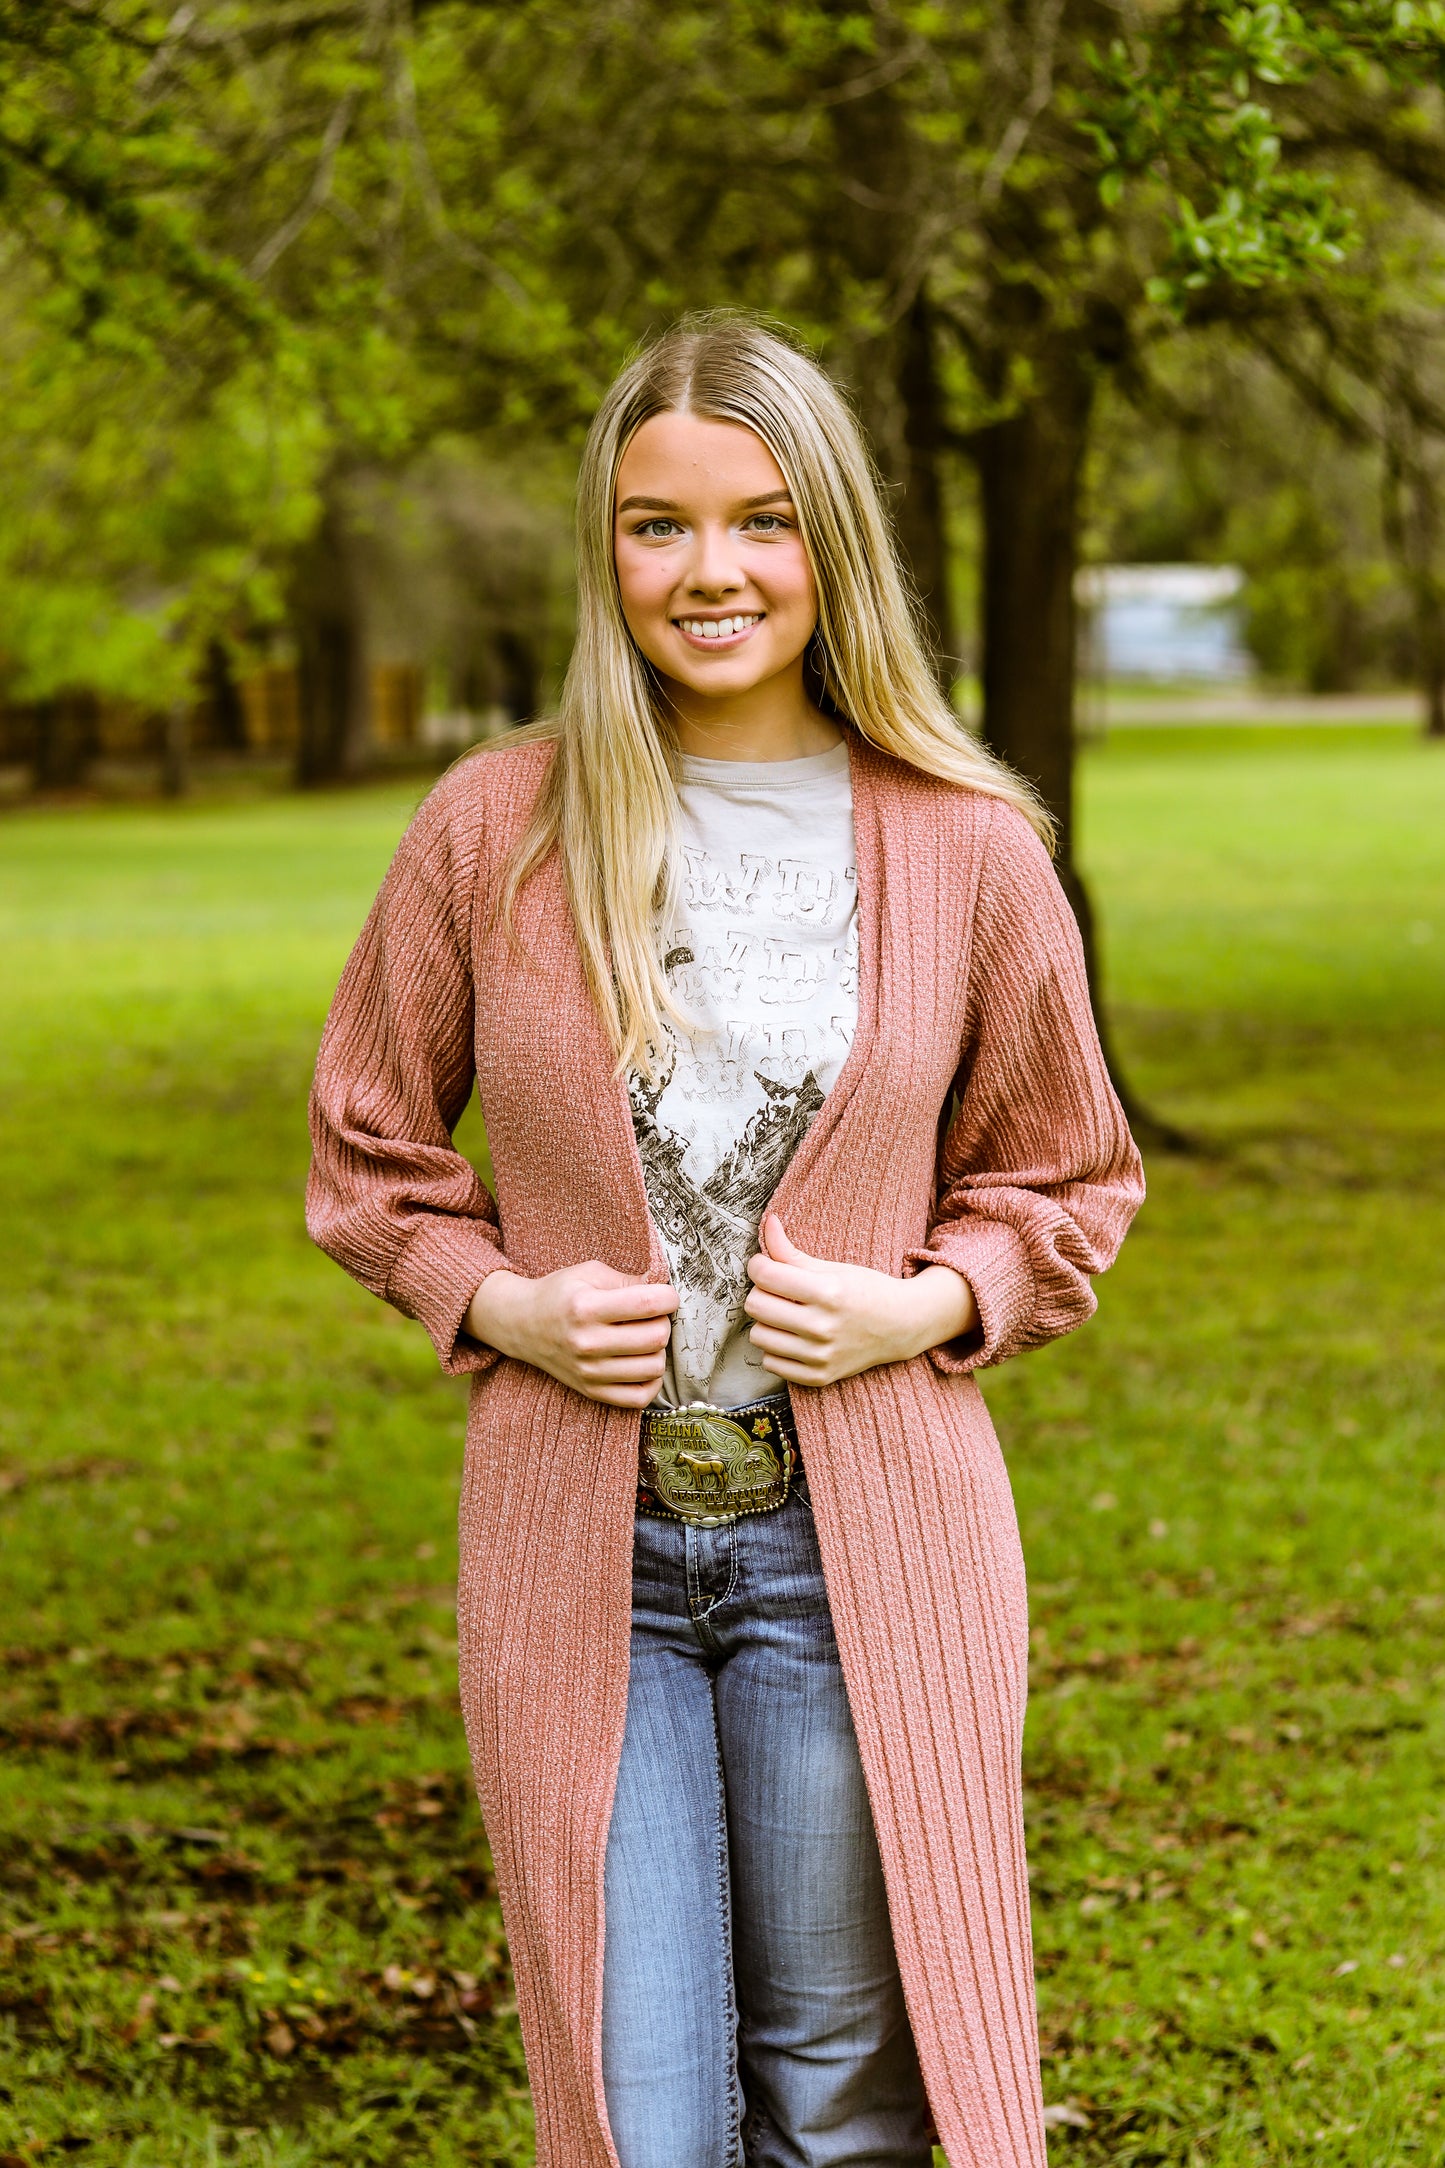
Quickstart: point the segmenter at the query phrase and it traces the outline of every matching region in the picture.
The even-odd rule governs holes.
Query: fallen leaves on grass
[[[1046,2128],[1074,2128],[1085,2131],[1092,2128],[1092,2118],[1075,2099],[1069,2098],[1066,2102],[1044,2106],[1043,2121]]]
[[[139,1997],[132,2020],[121,2032],[119,2037],[128,2044],[133,2043],[150,2023],[157,2004],[157,1997],[154,1992],[146,1991]]]
[[[139,1472],[136,1462],[110,1455],[94,1454],[57,1459],[40,1465],[28,1465],[11,1462],[0,1467],[0,1496],[16,1494],[33,1486],[57,1486],[75,1483],[95,1482],[132,1476]]]

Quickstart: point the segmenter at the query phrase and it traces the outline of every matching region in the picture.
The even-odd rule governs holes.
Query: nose
[[[746,584],[746,577],[738,562],[733,534],[727,522],[701,522],[694,532],[693,547],[687,571],[687,585],[690,592],[700,597],[716,599],[740,590]]]

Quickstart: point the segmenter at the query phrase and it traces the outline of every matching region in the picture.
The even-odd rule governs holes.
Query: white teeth
[[[694,637],[712,640],[729,638],[751,627],[759,621],[758,615],[738,616],[716,620],[680,620],[682,628]]]

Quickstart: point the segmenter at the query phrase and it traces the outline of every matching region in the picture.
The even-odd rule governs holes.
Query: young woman
[[[857,424],[819,368],[768,330],[728,317],[673,331],[623,371],[590,431],[579,484],[579,635],[556,718],[454,767],[413,820],[341,983],[317,1067],[309,1221],[316,1240],[365,1284],[426,1326],[446,1370],[474,1374],[460,1525],[461,1697],[513,1955],[544,2168],[928,2168],[934,2127],[955,2168],[1041,2168],[1044,2160],[1019,1782],[1027,1652],[1024,1574],[1008,1479],[973,1372],[1082,1323],[1142,1194],[1139,1164],[1099,1055],[1073,921],[1052,873],[1033,796],[960,730],[930,671]],[[495,1199],[450,1141],[476,1079],[493,1159]]]

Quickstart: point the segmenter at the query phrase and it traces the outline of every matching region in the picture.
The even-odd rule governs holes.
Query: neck
[[[840,726],[820,712],[806,694],[800,661],[792,670],[738,695],[710,699],[669,678],[660,681],[682,753],[698,757],[752,763],[782,761],[824,753],[842,741]]]

